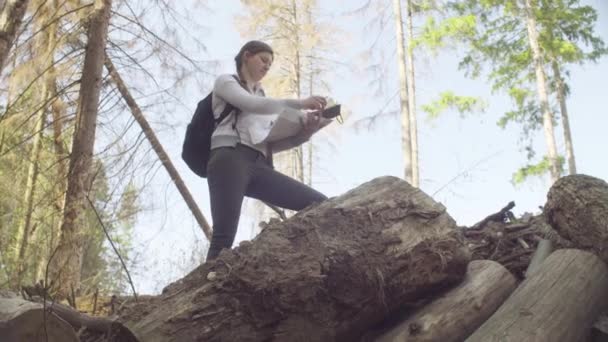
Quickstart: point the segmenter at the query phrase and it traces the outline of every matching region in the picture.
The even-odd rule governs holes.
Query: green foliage
[[[450,17],[438,22],[436,18],[432,16],[427,17],[420,34],[415,38],[409,48],[423,47],[430,50],[431,52],[436,53],[441,49],[454,45],[454,41],[472,36],[476,33],[477,21],[475,15],[463,15],[465,16]]]
[[[522,93],[514,90],[535,81],[531,52],[527,39],[527,33],[521,7],[514,1],[467,1],[449,2],[448,7],[456,18],[466,18],[473,15],[478,18],[476,30],[468,30],[466,35],[447,35],[447,39],[466,39],[467,52],[460,62],[460,66],[468,76],[475,78],[480,76],[484,65],[488,67],[488,79],[494,92],[506,92],[518,107],[528,106],[531,102],[522,100]],[[577,0],[545,1],[541,2],[540,7],[534,12],[539,25],[540,45],[548,63],[554,60],[563,65],[567,63],[583,63],[587,61],[595,61],[607,52],[605,45],[601,39],[594,35],[594,25],[597,19],[597,12],[591,6],[579,6]],[[505,115],[504,119],[508,121],[510,115]],[[451,17],[448,22],[455,20]]]
[[[521,2],[513,0],[502,1],[494,0],[465,0],[448,2],[446,8],[453,17],[446,21],[445,27],[458,18],[477,17],[476,28],[465,31],[466,35],[446,34],[444,38],[462,42],[466,52],[459,65],[466,75],[475,79],[485,73],[494,93],[504,93],[510,97],[514,105],[513,109],[508,111],[496,123],[503,128],[510,123],[515,123],[522,128],[522,141],[525,141],[529,160],[534,154],[531,143],[533,135],[543,126],[539,102],[535,94],[536,80],[530,45],[528,41],[525,12]],[[594,62],[607,53],[606,45],[594,32],[594,27],[597,20],[597,12],[590,6],[582,6],[578,0],[540,0],[533,9],[533,13],[539,35],[539,43],[546,70],[550,70],[551,63],[555,63],[568,74],[567,65]],[[548,170],[545,160],[539,164],[523,167],[513,179],[522,180],[529,176]],[[555,79],[549,75],[548,80],[549,84],[555,84]],[[555,91],[556,85],[550,88]],[[565,90],[569,89],[565,83]]]
[[[550,161],[548,157],[544,157],[541,161],[535,164],[529,164],[523,167],[518,170],[513,174],[511,182],[515,185],[520,185],[528,179],[532,177],[541,177],[550,171],[551,165]],[[558,158],[558,162],[560,174],[563,174],[565,160],[562,155]]]
[[[432,103],[422,105],[421,109],[428,114],[429,119],[435,119],[439,117],[441,113],[449,109],[453,109],[461,113],[461,116],[468,113],[483,112],[486,107],[486,103],[477,97],[456,95],[453,91],[445,91],[439,94],[439,98],[431,102]]]

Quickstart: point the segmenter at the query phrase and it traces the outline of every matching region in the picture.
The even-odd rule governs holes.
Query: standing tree
[[[59,240],[68,237],[61,229],[68,223],[62,220],[66,201],[75,198],[66,196],[67,183],[75,181],[73,164],[68,178],[68,165],[72,143],[76,152],[86,149],[82,142],[68,141],[67,136],[74,136],[77,129],[91,126],[91,120],[84,120],[87,108],[78,93],[78,86],[88,84],[87,77],[81,79],[87,30],[93,26],[90,19],[95,2],[43,0],[32,0],[24,23],[15,40],[10,71],[1,75],[0,97],[2,113],[0,117],[0,192],[5,194],[0,201],[0,283],[16,285],[50,280],[58,284],[54,265],[47,271],[49,260],[57,261]],[[115,91],[105,84],[99,97],[95,141],[96,151],[95,160],[82,187],[84,203],[79,206],[76,228],[82,243],[80,263],[73,272],[79,272],[83,291],[97,286],[101,292],[115,287],[110,279],[123,269],[106,240],[111,239],[124,259],[135,265],[138,261],[129,254],[129,227],[133,223],[117,224],[130,219],[134,202],[150,181],[148,175],[154,175],[158,158],[142,148],[143,136]],[[173,99],[188,75],[195,75],[194,71],[204,71],[181,50],[171,25],[176,14],[175,7],[167,7],[167,3],[157,3],[158,13],[141,13],[137,7],[117,6],[112,16],[114,34],[106,49],[133,83],[133,100],[150,89],[153,94],[136,100],[145,103],[141,109],[154,114],[159,105],[165,108],[157,113],[173,112],[167,106],[178,104]],[[159,34],[144,24],[152,17],[156,28],[160,17],[168,29]],[[159,70],[163,77],[162,83],[154,78]],[[186,63],[175,63],[178,54]],[[0,8],[6,9],[5,2],[0,1]],[[151,123],[166,122],[155,118]],[[46,51],[48,47],[55,47],[52,53]],[[197,40],[191,46],[201,44]]]
[[[28,5],[29,0],[7,0],[4,6],[0,6],[2,9],[2,13],[0,13],[0,74],[3,70],[16,35],[20,27]]]
[[[555,93],[563,129],[566,160],[569,174],[576,174],[576,164],[570,124],[570,118],[567,106],[568,87],[564,76],[569,74],[566,68],[568,64],[582,64],[588,61],[595,62],[608,51],[602,39],[594,34],[594,26],[597,21],[597,13],[592,7],[579,5],[579,0],[560,0],[552,1],[542,0],[536,13],[539,18],[540,36],[541,44],[546,57],[546,61],[552,71],[551,80],[551,91]]]
[[[551,183],[555,182],[560,177],[561,169],[558,158],[557,147],[554,132],[554,116],[550,108],[545,71],[545,62],[540,49],[535,12],[536,10],[536,2],[532,0],[524,0],[525,6],[524,8],[526,21],[527,35],[532,53],[533,62],[536,78],[536,84],[542,117],[545,140],[547,145],[549,164],[550,169]]]
[[[397,56],[397,60],[399,77],[399,86],[401,118],[401,143],[404,165],[404,179],[411,184],[413,184],[412,169],[413,160],[412,153],[410,115],[410,107],[409,102],[410,98],[408,94],[408,84],[406,66],[405,39],[403,29],[403,21],[401,9],[401,0],[393,0],[394,19],[396,28]]]
[[[448,7],[454,15],[438,27],[446,27],[446,22],[474,22],[473,30],[457,37],[467,42],[468,52],[460,64],[472,78],[480,76],[483,63],[489,66],[488,78],[492,82],[493,90],[506,92],[515,104],[514,110],[508,112],[498,121],[501,127],[512,121],[521,124],[524,132],[523,137],[527,141],[528,160],[535,156],[532,140],[536,131],[542,126],[548,153],[539,163],[525,166],[514,174],[513,181],[518,184],[529,176],[545,174],[549,170],[552,182],[562,173],[562,159],[557,152],[553,127],[558,118],[554,114],[549,91],[553,90],[560,103],[570,172],[576,172],[568,114],[564,99],[567,88],[563,82],[562,70],[567,63],[582,63],[588,60],[593,61],[606,52],[603,42],[593,34],[593,27],[597,17],[594,9],[589,6],[578,6],[579,0],[559,1],[555,2],[526,0],[494,1],[481,2],[469,0],[449,3]],[[547,70],[553,70],[553,78],[547,77]],[[591,51],[584,51],[586,46],[591,47]]]
[[[80,285],[80,273],[82,258],[83,235],[81,229],[83,213],[87,204],[86,197],[91,184],[90,171],[95,138],[96,123],[97,117],[107,36],[110,17],[111,0],[96,0],[89,24],[87,45],[85,55],[80,90],[78,109],[70,159],[69,174],[61,233],[59,244],[51,264],[51,278],[58,296],[65,298],[74,290],[78,289]]]
[[[411,149],[412,173],[412,185],[415,187],[419,187],[419,161],[418,136],[416,100],[415,74],[414,53],[413,15],[414,11],[414,5],[412,0],[406,0],[407,8],[407,40],[408,40],[406,61],[408,74],[407,76],[408,86],[408,98],[410,121]]]
[[[36,48],[43,52],[33,61],[38,66],[36,73],[42,76],[38,92],[39,96],[38,101],[40,105],[36,115],[33,145],[30,154],[26,185],[22,207],[23,212],[17,230],[13,261],[14,265],[13,283],[11,287],[20,288],[25,265],[26,253],[32,232],[32,220],[39,168],[47,114],[47,103],[50,98],[51,88],[55,81],[53,77],[54,55],[57,48],[57,25],[52,19],[56,10],[55,1],[48,1],[41,6],[40,13],[36,18],[35,29],[42,31],[36,38]],[[45,24],[51,22],[50,26]]]
[[[393,96],[387,102],[386,106],[392,102],[392,98],[399,94],[400,104],[399,108],[401,127],[401,147],[404,163],[404,178],[414,186],[419,188],[420,182],[419,149],[417,116],[415,70],[415,59],[416,51],[425,47],[434,52],[442,46],[439,38],[445,36],[450,32],[465,30],[466,26],[451,27],[447,29],[434,27],[435,17],[443,12],[443,8],[439,1],[432,0],[414,1],[406,0],[406,22],[402,19],[401,1],[392,0],[393,18],[396,28],[396,39],[398,87]],[[483,109],[482,101],[476,97],[456,95],[453,91],[446,91],[439,94],[439,99],[421,106],[421,110],[428,113],[431,118],[435,118],[442,112],[449,108],[454,108],[460,112],[470,112]],[[377,30],[370,29],[365,31],[373,32],[376,38],[366,52],[373,55],[380,49],[381,41],[389,16],[388,10],[390,3],[386,1],[372,3],[368,1],[360,8],[353,11],[353,13],[368,13],[370,9],[375,11],[369,25]],[[377,73],[376,77],[373,81],[377,86],[377,93],[384,93],[384,83],[388,73],[384,68],[389,64],[382,61],[370,68]],[[414,35],[414,16],[423,16],[427,18],[427,23],[419,34]],[[383,113],[384,107],[379,113],[371,117],[372,123]],[[403,30],[404,24],[406,28],[405,34]]]

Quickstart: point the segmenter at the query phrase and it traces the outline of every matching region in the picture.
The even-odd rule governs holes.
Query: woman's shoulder
[[[219,82],[236,82],[235,75],[226,73],[227,74],[220,74],[216,79],[216,83]]]
[[[220,74],[216,79],[214,85],[214,91],[220,90],[232,83],[238,83],[232,74]]]

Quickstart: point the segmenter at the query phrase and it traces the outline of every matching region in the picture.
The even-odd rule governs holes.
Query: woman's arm
[[[334,120],[321,118],[319,112],[308,112],[304,122],[302,122],[304,128],[297,134],[291,137],[288,137],[271,143],[271,150],[276,153],[290,149],[298,146],[309,140],[312,136],[322,128],[326,126]]]
[[[225,101],[238,108],[242,111],[258,114],[279,114],[284,108],[288,107],[296,109],[303,109],[302,101],[294,99],[276,99],[253,95],[248,92],[230,75],[222,75],[216,81],[214,87],[214,93]]]
[[[302,133],[269,143],[271,144],[271,150],[273,153],[277,153],[294,148],[304,143],[309,140],[311,136],[307,134]]]

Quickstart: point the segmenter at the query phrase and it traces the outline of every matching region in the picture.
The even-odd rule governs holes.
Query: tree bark
[[[163,165],[189,208],[209,241],[211,240],[212,229],[202,213],[178,172],[174,166],[169,156],[165,151],[132,95],[114,65],[110,58],[106,56],[105,61],[105,65],[113,81],[132,113],[157,155]]]
[[[524,281],[497,311],[471,336],[465,341],[472,342],[478,341],[482,342],[499,341],[503,342],[538,341],[556,342],[583,341],[587,336],[593,323],[608,302],[608,268],[604,262],[592,253],[574,249],[563,249],[552,253],[537,271]]]
[[[111,0],[96,0],[94,4],[94,10],[89,24],[88,41],[85,54],[77,114],[70,161],[68,182],[63,219],[61,227],[61,235],[57,251],[51,263],[51,278],[57,298],[67,298],[71,290],[78,290],[80,283],[80,270],[82,261],[83,231],[83,224],[82,220],[86,206],[85,197],[91,185],[89,175],[95,139],[96,123],[100,93],[102,84],[102,75],[111,6]]]
[[[412,185],[415,187],[419,187],[420,183],[419,178],[419,159],[418,154],[419,152],[416,107],[416,96],[415,78],[414,55],[412,43],[414,38],[413,35],[413,8],[412,0],[407,0],[407,35],[408,39],[407,56],[406,60],[407,64],[408,78],[407,76],[408,86],[408,98],[410,122],[411,148],[412,172]]]
[[[413,184],[412,175],[412,156],[411,133],[411,129],[408,94],[408,86],[406,68],[405,38],[403,31],[403,22],[401,10],[401,0],[393,0],[394,19],[396,29],[397,51],[397,58],[399,77],[400,103],[401,113],[401,141],[404,166],[404,179],[411,184]]]
[[[559,235],[573,242],[575,247],[595,252],[603,260],[608,263],[608,183],[600,179],[585,175],[565,176],[554,184],[548,193],[544,211],[548,222]]]
[[[0,335],[3,341],[13,342],[30,341],[55,341],[59,342],[70,341],[100,341],[100,336],[105,341],[137,342],[136,338],[125,326],[118,322],[107,318],[95,317],[90,316],[65,305],[38,298],[36,302],[28,301],[13,296],[5,298],[0,297]]]
[[[477,260],[469,263],[465,280],[456,287],[442,294],[432,302],[413,314],[398,325],[378,338],[376,342],[417,342],[428,341],[457,342],[462,341],[471,334],[484,322],[489,318],[516,288],[516,279],[508,270],[498,263],[488,260]]]
[[[34,209],[34,198],[36,191],[37,181],[39,170],[40,153],[41,153],[48,108],[47,103],[51,96],[51,92],[55,82],[53,66],[55,61],[54,56],[57,40],[57,24],[54,23],[45,28],[45,21],[50,20],[48,14],[53,14],[56,10],[56,5],[54,1],[47,1],[44,5],[45,9],[39,15],[41,17],[36,19],[36,29],[43,30],[37,40],[37,44],[42,54],[38,58],[43,61],[37,71],[41,78],[41,84],[39,92],[40,96],[38,99],[41,105],[36,117],[36,122],[34,130],[35,134],[32,148],[29,159],[29,163],[26,185],[26,189],[23,202],[24,214],[23,218],[19,225],[17,233],[17,243],[15,262],[16,267],[12,288],[19,289],[25,272],[26,256],[27,249],[31,239],[35,241],[32,231],[32,217]]]
[[[265,341],[272,340],[295,341],[354,341],[372,326],[378,324],[394,311],[463,279],[470,256],[454,221],[446,212],[444,207],[419,190],[396,177],[382,177],[367,183],[343,195],[305,209],[286,221],[272,220],[253,241],[243,243],[233,250],[223,250],[217,259],[202,265],[184,278],[168,286],[158,297],[125,306],[119,316],[141,341]]]
[[[0,16],[0,72],[1,74],[7,61],[8,56],[14,42],[17,32],[20,27],[28,5],[29,0],[8,0],[4,5],[4,7]]]
[[[532,4],[534,0],[524,0],[525,4],[525,12],[529,44],[531,48],[532,52],[536,76],[537,91],[540,103],[540,107],[543,117],[543,124],[545,139],[547,145],[550,168],[551,183],[554,183],[560,176],[560,169],[554,131],[554,125],[553,123],[554,117],[549,104],[544,64],[543,59],[538,40],[538,33],[536,27],[536,21],[534,11],[536,6]]]
[[[554,60],[552,64],[555,79],[557,84],[557,97],[560,107],[560,111],[562,120],[565,146],[566,152],[566,159],[567,161],[569,174],[574,176],[577,172],[571,132],[568,111],[566,101],[566,91],[564,81],[562,77],[558,63]]]
[[[2,336],[2,341],[11,342],[32,341],[65,342],[75,342],[80,341],[72,327],[65,321],[53,313],[47,312],[45,316],[43,305],[27,301],[17,298],[0,298],[0,336]]]
[[[546,258],[553,252],[553,248],[551,240],[547,239],[542,239],[537,243],[537,248],[531,259],[525,274],[526,278],[527,277],[531,276],[534,272],[538,270]]]
[[[16,289],[20,287],[24,271],[25,259],[31,233],[31,221],[34,209],[33,205],[38,175],[38,166],[44,133],[44,129],[46,118],[46,108],[41,108],[37,114],[35,129],[35,136],[32,149],[30,156],[26,185],[26,189],[23,200],[23,217],[18,227],[16,238],[17,246],[15,249],[15,255],[14,259],[15,267],[15,271],[13,276],[11,288]],[[45,95],[47,94],[46,85],[42,91],[43,97],[43,102],[47,101]]]

